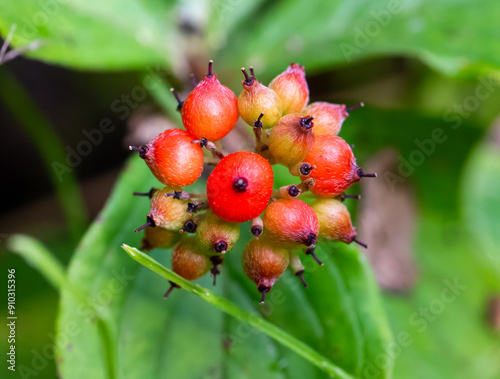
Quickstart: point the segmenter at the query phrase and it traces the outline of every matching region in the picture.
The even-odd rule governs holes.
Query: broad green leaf
[[[290,1],[269,3],[264,7],[257,8],[231,29],[227,36],[219,35],[222,48],[220,61],[227,67],[239,67],[244,64],[253,64],[262,74],[275,73],[282,69],[283,63],[275,57],[287,57],[287,61],[297,61],[307,66],[310,70],[319,70],[326,67],[346,65],[357,60],[383,56],[408,56],[420,59],[437,70],[450,75],[455,75],[465,70],[500,69],[500,47],[496,42],[500,37],[500,32],[496,26],[500,4],[493,0],[481,1],[480,7],[476,2],[443,0],[391,1],[380,0],[355,2],[339,0],[326,2],[321,0],[304,1],[294,0]],[[240,6],[236,0],[227,5],[229,9]],[[214,31],[214,39],[218,36]]]
[[[98,0],[57,0],[40,2],[28,0],[21,0],[13,2],[5,1],[0,4],[0,30],[5,36],[13,23],[18,26],[13,39],[14,46],[23,46],[34,40],[42,40],[44,44],[36,51],[29,53],[30,57],[82,69],[127,69],[169,64],[179,59],[176,35],[174,29],[176,18],[173,1],[149,0],[133,0],[125,2],[117,0],[102,1]]]

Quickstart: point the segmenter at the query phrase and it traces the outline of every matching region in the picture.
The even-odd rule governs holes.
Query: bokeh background
[[[10,52],[27,46],[37,48],[0,65],[0,100],[2,195],[0,262],[6,284],[8,268],[16,267],[18,324],[16,345],[18,372],[12,373],[1,367],[2,377],[73,378],[253,378],[326,377],[326,374],[268,337],[230,318],[191,294],[177,292],[165,303],[161,297],[168,283],[130,259],[120,248],[121,242],[137,246],[140,238],[132,230],[143,223],[148,201],[132,197],[131,192],[147,190],[156,183],[142,162],[125,148],[130,144],[140,144],[180,121],[170,86],[185,97],[192,88],[191,72],[199,81],[210,58],[221,81],[237,94],[241,91],[240,67],[254,65],[258,80],[266,84],[292,61],[305,65],[312,101],[327,101],[352,105],[362,101],[366,107],[353,111],[339,134],[353,145],[358,162],[368,171],[376,171],[379,178],[351,187],[349,194],[362,194],[362,200],[346,200],[367,250],[324,244],[325,269],[311,268],[307,292],[298,287],[290,274],[276,286],[285,301],[274,299],[267,308],[260,307],[254,285],[242,276],[239,257],[244,241],[232,253],[215,292],[264,317],[305,342],[359,378],[500,378],[500,119],[500,3],[492,0],[288,1],[236,0],[192,1],[154,0],[17,0],[0,0],[0,33],[3,39],[13,30]],[[243,123],[226,140],[228,151],[251,147],[251,135]],[[2,321],[1,353],[7,353],[7,329]],[[19,233],[31,235],[44,245],[11,237]],[[169,252],[155,251],[152,256],[168,265]],[[283,170],[277,170],[277,185],[292,180]],[[84,295],[75,298],[73,286]],[[113,193],[105,212],[99,213]],[[209,277],[199,283],[209,287]]]

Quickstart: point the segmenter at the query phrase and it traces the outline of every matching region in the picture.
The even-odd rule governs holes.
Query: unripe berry
[[[267,205],[272,193],[273,179],[273,171],[266,159],[259,155],[248,151],[242,151],[230,154],[222,159],[210,175],[207,182],[207,198],[209,206],[215,215],[229,222],[245,222],[255,218],[261,214]]]
[[[172,269],[173,271],[187,280],[195,280],[205,275],[212,267],[212,263],[209,256],[201,254],[202,248],[195,237],[185,237],[176,245],[172,253]]]
[[[329,135],[316,136],[314,147],[310,154],[304,160],[314,167],[313,176],[316,180],[315,186],[310,190],[315,194],[321,197],[332,197],[340,195],[354,183],[359,181],[361,177],[368,176],[373,177],[377,174],[365,174],[360,167],[356,166],[356,161],[351,148],[343,139],[337,136]],[[307,177],[301,175],[302,180]]]
[[[355,229],[352,225],[350,214],[347,208],[341,201],[334,199],[316,199],[311,205],[317,215],[320,225],[320,236],[331,240],[344,242],[348,244],[354,241],[365,247],[367,246],[356,239],[356,233]]]
[[[314,211],[309,205],[302,201],[297,199],[280,199],[269,204],[263,216],[264,229],[266,238],[284,248],[295,248],[301,244],[308,246],[316,244],[319,231],[319,224],[318,219]]]
[[[314,147],[315,135],[313,131],[314,122],[312,117],[305,117],[299,114],[290,114],[282,117],[272,129],[270,135],[268,144],[270,152],[277,162],[287,167],[292,168],[305,159]]]
[[[228,251],[232,249],[239,238],[240,232],[240,227],[238,223],[233,223],[225,221],[209,211],[208,211],[197,227],[196,233],[201,243],[211,254],[218,253],[224,254]]]
[[[211,141],[218,141],[227,135],[234,127],[238,119],[238,103],[235,94],[228,88],[224,86],[219,82],[215,73],[211,70],[212,61],[210,61],[208,74],[205,77],[187,97],[182,106],[182,121],[187,131],[197,139],[199,139],[203,137]]]
[[[163,187],[165,188],[155,191],[151,199],[150,213],[147,216],[147,223],[136,230],[136,232],[145,228],[148,226],[159,227],[169,230],[178,231],[184,226],[185,222],[191,218],[191,214],[187,212],[187,207],[188,201],[175,199],[171,196],[166,195],[174,191],[168,187]]]
[[[141,250],[150,251],[155,248],[164,249],[170,249],[180,240],[181,234],[176,231],[168,230],[158,227],[147,227],[144,232],[144,236],[141,242]]]
[[[242,71],[245,76],[245,80],[242,81],[243,89],[238,98],[238,110],[241,117],[247,124],[252,126],[262,113],[264,114],[260,120],[263,128],[270,128],[274,126],[282,116],[282,103],[276,92],[258,82],[254,76],[249,76],[243,67]]]
[[[314,122],[315,126],[314,131],[316,136],[327,134],[332,135],[338,135],[341,129],[343,121],[350,115],[346,110],[346,105],[334,104],[326,102],[316,102],[307,106],[303,113],[304,115],[309,114],[316,116]]]
[[[289,259],[288,252],[273,245],[266,241],[254,239],[248,243],[244,250],[242,257],[244,271],[250,279],[256,283],[258,289],[262,294],[261,302],[263,303],[267,292],[270,292],[272,287],[286,269],[289,263]]]
[[[286,114],[290,113],[301,112],[307,104],[309,100],[309,91],[305,76],[304,66],[301,66],[295,63],[291,63],[289,67],[282,73],[273,79],[269,85],[269,87],[275,91],[281,99],[283,106],[283,113]]]
[[[203,152],[200,146],[196,144],[192,144],[193,137],[188,133],[180,129],[170,129],[162,133],[147,144],[140,147],[130,147],[131,150],[138,151],[152,172],[159,181],[167,186],[176,187],[180,187],[189,185],[195,182],[201,175],[203,168]]]

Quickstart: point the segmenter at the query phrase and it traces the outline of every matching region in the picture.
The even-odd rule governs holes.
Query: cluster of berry
[[[301,250],[321,263],[314,252],[319,237],[349,243],[358,242],[347,208],[341,203],[347,196],[344,191],[363,177],[376,174],[366,174],[357,165],[350,146],[337,135],[351,108],[342,105],[318,102],[308,105],[309,91],[303,67],[293,63],[266,86],[258,82],[251,67],[250,76],[243,67],[243,90],[237,99],[233,92],[219,82],[210,62],[208,73],[182,103],[174,91],[186,130],[176,129],[166,130],[146,145],[129,148],[138,152],[158,180],[167,187],[136,194],[150,196],[151,204],[146,224],[135,231],[145,230],[142,249],[173,248],[172,263],[173,271],[189,280],[197,279],[210,271],[215,280],[226,253],[233,248],[240,235],[239,223],[251,221],[250,231],[255,237],[245,248],[243,254],[243,266],[247,276],[255,282],[262,295],[262,301],[289,264],[306,287],[303,277],[304,268],[299,257]],[[253,127],[256,141],[255,152],[241,151],[224,155],[219,141],[233,129],[239,117]],[[286,166],[291,174],[300,178],[300,184],[292,184],[273,191],[273,176],[272,163]],[[201,175],[204,163],[216,165],[207,181],[206,194],[187,193],[181,188],[195,182]],[[297,198],[306,191],[312,192],[314,199],[310,205]],[[210,152],[205,158],[203,148]],[[172,282],[168,294],[176,285]]]

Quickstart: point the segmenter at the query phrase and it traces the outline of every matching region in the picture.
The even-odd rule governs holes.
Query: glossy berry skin
[[[334,199],[316,199],[311,205],[317,215],[320,225],[320,237],[336,241],[344,242],[350,244],[356,236],[356,232],[352,224],[350,214],[347,208],[341,201]]]
[[[187,131],[196,139],[205,138],[211,141],[218,141],[227,135],[234,127],[238,119],[238,103],[235,94],[228,88],[222,85],[218,80],[216,74],[206,76],[187,97],[182,106],[182,121]]]
[[[338,135],[344,121],[350,114],[346,111],[346,105],[334,104],[326,102],[316,102],[307,106],[303,113],[305,115],[314,115],[314,122],[315,126],[314,131],[316,136],[327,134],[330,135]]]
[[[179,231],[187,220],[191,218],[191,214],[187,212],[187,205],[188,201],[175,199],[171,196],[167,197],[167,193],[171,193],[175,190],[165,186],[164,188],[157,190],[152,197],[151,200],[150,213],[147,215],[152,218],[156,227],[158,227],[174,231]]]
[[[141,155],[156,178],[162,183],[171,187],[181,187],[189,185],[195,182],[201,175],[203,168],[203,152],[201,147],[197,144],[190,143],[194,138],[188,133],[180,129],[171,129],[163,132],[146,145],[142,146],[146,153]]]
[[[181,234],[177,231],[166,230],[166,229],[159,227],[147,227],[144,231],[144,236],[141,242],[141,250],[150,251],[155,248],[164,249],[169,249],[173,247],[180,240]]]
[[[242,259],[244,271],[250,279],[256,283],[259,291],[265,293],[270,291],[272,287],[286,269],[289,263],[289,255],[287,251],[260,239],[258,240],[254,239],[248,243],[243,252]]]
[[[295,166],[299,163],[303,161],[312,150],[314,146],[315,137],[314,130],[314,121],[297,113],[284,115],[272,129],[270,135],[268,144],[270,152],[277,162],[290,168]]]
[[[321,135],[316,137],[314,148],[304,161],[316,167],[311,175],[317,180],[311,191],[316,195],[322,197],[332,197],[340,195],[354,183],[360,180],[359,172],[360,168],[356,165],[356,161],[351,148],[343,139],[337,136],[329,135]],[[302,180],[308,177],[301,176]]]
[[[283,105],[283,114],[301,112],[307,104],[309,100],[309,91],[305,76],[304,66],[301,66],[295,63],[291,63],[287,69],[272,80],[268,87],[272,89],[277,93],[281,100]]]
[[[269,204],[263,216],[264,230],[264,236],[281,247],[286,248],[296,248],[302,244],[308,246],[316,244],[319,231],[319,221],[313,209],[309,205],[302,201],[297,199],[280,199]]]
[[[242,81],[243,89],[238,98],[238,110],[241,117],[247,124],[253,126],[255,122],[259,117],[262,112],[264,115],[261,119],[263,129],[272,128],[282,116],[282,103],[280,98],[276,92],[260,83],[254,77],[249,77],[248,79]]]
[[[248,151],[242,151],[230,154],[222,159],[210,175],[207,182],[207,197],[209,206],[215,215],[229,222],[245,222],[253,219],[261,214],[267,205],[272,193],[273,187],[273,171],[266,159],[259,155]]]
[[[239,224],[225,221],[209,211],[208,211],[196,229],[196,234],[202,246],[203,246],[207,249],[207,253],[212,254],[222,253],[223,254],[232,249],[238,240],[240,235],[240,228]]]
[[[201,247],[195,237],[185,237],[176,245],[172,253],[172,269],[173,271],[187,280],[195,280],[205,275],[212,267],[212,263],[207,255],[200,254]]]

